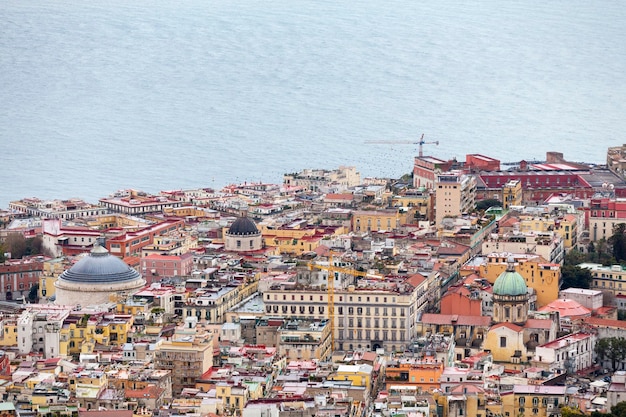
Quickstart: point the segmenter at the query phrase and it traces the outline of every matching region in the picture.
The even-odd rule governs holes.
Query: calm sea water
[[[148,191],[205,186],[219,187],[230,182],[256,181],[281,182],[283,173],[308,168],[335,168],[340,165],[355,165],[364,176],[399,176],[410,171],[417,145],[365,145],[370,140],[417,141],[423,132],[427,141],[439,141],[439,145],[424,145],[424,153],[445,158],[480,152],[506,161],[545,158],[545,151],[562,151],[569,160],[603,163],[607,147],[626,143],[626,2],[610,0],[496,1],[441,1],[219,0],[93,0],[2,0],[0,8],[0,208],[21,197],[63,198],[81,197],[94,202],[116,190],[131,187]]]

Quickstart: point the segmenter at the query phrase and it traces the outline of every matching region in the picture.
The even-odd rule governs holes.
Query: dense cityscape
[[[544,161],[503,162],[483,154],[469,154],[462,160],[422,156],[422,142],[411,173],[398,179],[362,177],[355,166],[285,173],[281,184],[243,182],[221,188],[166,190],[154,195],[141,190],[121,190],[94,203],[76,199],[44,200],[34,197],[13,201],[0,214],[0,416],[93,416],[390,417],[626,416],[626,206],[626,145],[607,148],[605,165],[568,162],[560,152],[548,152]]]

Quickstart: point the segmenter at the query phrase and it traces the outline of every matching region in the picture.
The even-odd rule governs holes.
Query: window
[[[506,337],[500,337],[500,347],[504,348],[504,346],[505,348],[507,343]]]

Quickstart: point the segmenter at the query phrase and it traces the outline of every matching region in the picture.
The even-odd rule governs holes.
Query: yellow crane
[[[382,140],[374,141],[367,141],[364,143],[371,144],[418,144],[418,153],[419,157],[423,157],[423,144],[432,144],[439,145],[439,141],[435,141],[427,142],[424,139],[424,134],[422,134],[420,140],[416,142],[414,141],[386,141]]]
[[[332,253],[329,257],[329,266],[314,264],[316,263],[309,263],[309,269],[318,269],[328,271],[327,284],[327,290],[328,302],[327,304],[331,338],[331,348],[334,352],[335,348],[334,344],[335,338],[335,322],[334,299],[334,282],[339,273],[355,276],[364,277],[368,275],[366,272],[356,270],[353,268],[345,268],[334,265],[333,256]]]

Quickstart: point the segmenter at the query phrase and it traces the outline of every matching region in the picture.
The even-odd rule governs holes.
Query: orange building
[[[411,386],[416,387],[423,391],[432,391],[440,388],[440,378],[444,369],[444,362],[437,362],[434,358],[417,360],[409,359],[393,360],[387,364],[385,371],[386,390],[389,390],[391,386]]]
[[[440,310],[441,314],[453,315],[476,316],[482,316],[482,299],[478,291],[470,289],[463,285],[449,288],[446,294],[442,296],[440,304]]]

